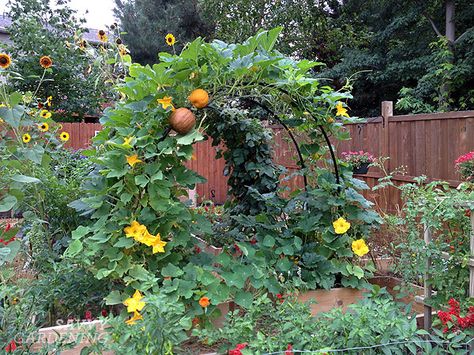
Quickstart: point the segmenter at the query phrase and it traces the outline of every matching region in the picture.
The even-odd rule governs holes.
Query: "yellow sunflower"
[[[28,133],[24,133],[26,134],[23,134],[22,139],[24,143],[27,143],[31,141],[31,137]]]
[[[166,42],[169,46],[173,46],[175,44],[176,40],[173,34],[169,33],[168,33],[165,38]]]
[[[52,116],[51,112],[50,112],[47,110],[41,110],[40,115],[42,118],[47,119],[51,118],[51,114]]]
[[[60,136],[60,138],[63,142],[67,142],[68,141],[70,136],[69,137],[69,133],[65,132],[61,132],[59,138]]]
[[[47,99],[46,103],[48,107],[51,107],[52,105],[52,98],[53,100],[52,96],[49,96]]]
[[[42,56],[39,62],[41,66],[45,69],[46,69],[50,68],[53,64],[53,63],[52,59],[48,56]]]
[[[4,53],[0,53],[0,68],[5,69],[7,69],[11,64],[11,59],[9,55]]]
[[[99,30],[98,35],[99,40],[104,43],[105,43],[109,40],[108,39],[106,32],[103,30]]]
[[[38,125],[38,129],[42,132],[47,132],[49,129],[49,124],[45,122],[42,123]]]
[[[120,56],[123,56],[129,53],[129,52],[125,45],[121,44],[119,44],[118,47],[118,49]]]

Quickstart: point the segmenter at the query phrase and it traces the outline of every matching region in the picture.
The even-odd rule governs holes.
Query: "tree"
[[[75,113],[81,115],[87,113],[97,113],[101,101],[100,92],[91,78],[92,73],[87,73],[90,66],[90,60],[78,50],[75,43],[84,31],[83,26],[84,20],[76,18],[76,13],[68,5],[70,0],[58,0],[53,8],[50,0],[10,0],[8,4],[9,8],[9,16],[13,19],[12,24],[8,29],[13,43],[6,49],[12,56],[15,70],[23,76],[23,80],[11,81],[10,86],[25,93],[37,91],[36,96],[45,101],[47,97],[52,96],[53,108],[58,112]],[[42,56],[49,56],[54,64],[51,68],[44,70],[40,65],[39,61]],[[38,80],[43,76],[43,84],[38,87]]]
[[[157,62],[157,53],[170,50],[165,41],[165,36],[169,33],[173,34],[177,41],[175,47],[176,52],[180,51],[185,44],[200,36],[208,36],[212,33],[211,28],[208,24],[203,21],[197,2],[197,0],[115,0],[116,6],[115,11],[124,32],[123,39],[128,46],[134,61],[144,64],[151,64]]]

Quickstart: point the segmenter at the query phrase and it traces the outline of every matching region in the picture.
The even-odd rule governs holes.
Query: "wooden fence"
[[[338,155],[344,151],[356,151],[363,150],[378,156],[390,157],[386,164],[387,172],[401,166],[405,166],[406,175],[394,175],[393,180],[398,186],[413,181],[413,177],[425,175],[431,180],[446,180],[454,187],[461,182],[455,171],[454,162],[457,157],[474,149],[474,111],[466,111],[430,114],[394,116],[391,102],[382,102],[382,116],[367,119],[366,123],[345,125],[352,139],[335,143]],[[188,167],[194,170],[207,179],[206,183],[197,185],[198,196],[205,199],[210,199],[217,203],[224,203],[227,193],[227,179],[223,174],[225,163],[222,159],[216,160],[212,140],[195,144],[195,158],[188,163]],[[274,132],[275,162],[288,168],[290,173],[297,169],[294,149],[288,141],[287,132],[279,127],[272,127]],[[89,144],[90,140],[100,128],[100,124],[74,123],[64,123],[62,128],[71,134],[69,146],[75,149],[84,148]],[[366,191],[366,197],[376,202],[382,210],[394,211],[401,203],[399,190],[392,188],[375,192]],[[358,176],[358,178],[365,180],[370,187],[374,186],[383,174],[372,167],[367,174]],[[284,183],[291,188],[302,187],[301,178],[296,178]]]

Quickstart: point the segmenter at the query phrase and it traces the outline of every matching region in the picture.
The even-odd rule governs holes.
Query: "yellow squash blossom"
[[[169,46],[173,46],[175,44],[176,40],[173,34],[169,33],[168,33],[165,38],[166,42]]]
[[[11,58],[8,54],[4,53],[0,53],[0,68],[5,69],[7,69],[11,64]]]
[[[124,138],[124,142],[122,144],[123,147],[126,148],[132,148],[131,141],[135,138],[133,137],[126,137],[128,138]]]
[[[126,157],[127,162],[131,167],[135,167],[133,166],[138,163],[142,163],[143,161],[139,159],[137,154],[133,154],[135,155],[127,156]]]
[[[338,104],[336,106],[337,111],[336,116],[340,116],[349,117],[348,112],[347,114],[347,109],[343,107],[343,106],[342,102],[338,102]]]
[[[135,311],[133,316],[129,319],[124,322],[129,325],[133,325],[139,320],[143,320],[143,316],[138,312]]]
[[[38,125],[38,129],[42,132],[47,132],[49,130],[49,126],[48,123],[44,122]]]
[[[27,143],[31,141],[31,137],[28,133],[24,133],[26,134],[23,134],[22,139],[24,143]]]
[[[65,132],[61,132],[60,134],[60,138],[63,142],[67,142],[68,141],[70,136],[69,137],[69,133]]]
[[[333,222],[333,226],[336,234],[342,234],[346,233],[349,229],[351,225],[349,222],[344,219],[345,218],[340,217],[340,218]]]
[[[162,105],[163,109],[165,109],[165,110],[169,107],[174,108],[174,107],[171,102],[172,101],[172,97],[168,96],[166,96],[161,99],[158,99],[157,102]]]
[[[369,252],[369,248],[368,247],[363,239],[359,239],[352,242],[352,251],[357,255],[360,257],[364,256],[365,255]]]
[[[51,118],[51,114],[52,116],[51,112],[50,112],[47,110],[41,110],[40,115],[43,118],[47,119]]]
[[[133,312],[137,312],[141,311],[144,307],[146,303],[143,301],[141,301],[143,297],[139,290],[136,290],[134,294],[131,298],[126,299],[123,303],[127,308],[127,312],[131,313]]]
[[[146,227],[142,225],[138,222],[136,221],[132,221],[132,222],[130,225],[130,226],[124,228],[124,231],[127,237],[134,237],[139,234],[144,234],[145,230]]]
[[[157,236],[152,239],[150,247],[151,246],[153,247],[152,252],[153,254],[160,253],[164,253],[165,251],[165,249],[164,248],[167,243],[167,242],[162,241],[159,235],[159,233]]]

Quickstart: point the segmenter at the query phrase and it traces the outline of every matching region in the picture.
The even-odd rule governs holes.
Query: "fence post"
[[[432,295],[431,275],[430,272],[432,260],[430,255],[426,260],[426,270],[424,274],[424,298],[423,302],[424,306],[424,329],[428,331],[431,329],[432,323],[432,307],[426,303]],[[424,224],[424,240],[426,248],[429,247],[432,240],[431,232],[428,226]]]
[[[380,145],[381,152],[381,156],[385,157],[389,157],[390,139],[390,124],[389,120],[393,115],[393,101],[382,101],[381,105],[382,127],[382,131],[380,135],[381,139],[381,147]],[[387,198],[386,203],[385,210],[388,211],[391,201],[392,192],[390,187],[388,187],[388,191],[386,193]],[[390,173],[392,164],[391,163],[391,159],[388,159],[385,163],[385,168],[388,173]]]

